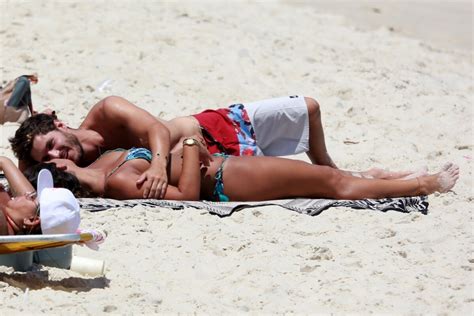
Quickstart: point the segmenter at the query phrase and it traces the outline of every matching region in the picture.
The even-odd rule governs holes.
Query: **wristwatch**
[[[184,138],[183,145],[194,146],[192,145],[197,145],[199,144],[197,140],[193,138],[186,138],[185,140]]]

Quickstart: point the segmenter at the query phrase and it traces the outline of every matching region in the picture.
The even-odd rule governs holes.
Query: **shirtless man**
[[[13,150],[20,162],[20,168],[24,169],[36,162],[43,162],[58,158],[68,159],[80,166],[88,166],[105,151],[118,148],[145,147],[152,151],[152,160],[149,169],[145,171],[137,181],[138,186],[144,185],[144,198],[162,198],[166,190],[168,180],[166,170],[167,161],[170,150],[178,150],[184,137],[194,136],[206,143],[210,153],[222,152],[233,155],[259,155],[282,156],[306,152],[313,163],[337,168],[327,152],[321,120],[319,105],[314,99],[294,96],[266,100],[250,103],[232,105],[228,108],[205,111],[196,115],[180,117],[167,121],[159,119],[121,97],[111,96],[97,102],[77,129],[70,128],[64,123],[47,114],[38,114],[24,121],[10,141]],[[212,156],[199,157],[206,166]]]

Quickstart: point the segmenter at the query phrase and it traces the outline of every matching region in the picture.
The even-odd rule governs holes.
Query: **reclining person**
[[[187,138],[182,141],[183,147],[182,152],[171,154],[167,168],[169,183],[163,199],[178,200],[248,201],[256,201],[299,197],[314,198],[355,199],[397,197],[425,195],[437,192],[445,193],[453,187],[459,176],[459,167],[450,163],[445,165],[439,173],[431,175],[414,175],[410,178],[390,179],[370,179],[357,177],[331,167],[315,165],[301,161],[275,157],[232,156],[217,154],[208,167],[201,165],[201,157],[209,155],[207,149],[195,138]],[[56,159],[52,161],[61,169],[74,174],[85,188],[98,196],[119,199],[134,199],[143,197],[143,188],[135,182],[149,166],[152,158],[152,152],[145,148],[134,148],[127,150],[119,149],[107,152],[86,168],[77,167],[72,161],[64,159]],[[40,164],[35,168],[45,168]]]
[[[52,189],[45,184],[38,190],[38,196],[32,185],[10,159],[0,156],[0,169],[4,174],[8,182],[9,188],[6,188],[0,185],[0,235],[31,234],[54,234],[73,233],[78,228],[80,220],[79,206],[72,192],[67,189],[63,188]]]
[[[166,167],[170,150],[179,150],[181,146],[179,140],[185,137],[194,137],[205,143],[211,153],[223,153],[233,155],[258,155],[281,156],[306,152],[314,164],[337,168],[327,152],[321,120],[319,105],[314,99],[294,96],[266,100],[250,103],[232,105],[228,108],[209,110],[191,116],[179,117],[170,121],[166,121],[155,118],[151,114],[120,97],[110,96],[97,103],[90,111],[78,129],[69,128],[65,123],[45,114],[35,115],[24,122],[10,140],[14,153],[20,161],[20,169],[24,170],[28,166],[36,162],[42,162],[57,158],[68,159],[83,168],[91,163],[107,150],[118,148],[145,147],[151,151],[151,162],[137,180],[137,184],[143,185],[143,198],[163,198],[168,181]],[[391,178],[399,176],[379,169],[372,169],[358,175],[366,177]],[[201,156],[202,162],[207,166],[212,156]]]

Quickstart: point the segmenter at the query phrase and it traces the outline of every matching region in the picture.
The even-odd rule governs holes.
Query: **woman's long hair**
[[[79,198],[88,197],[92,196],[91,192],[88,191],[82,187],[77,177],[71,173],[58,169],[54,163],[39,163],[25,170],[24,174],[30,183],[36,188],[38,175],[41,169],[48,169],[51,173],[53,178],[54,186],[55,187],[65,188],[70,190],[74,195],[74,196]]]

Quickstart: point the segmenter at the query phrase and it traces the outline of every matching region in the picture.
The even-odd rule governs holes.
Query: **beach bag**
[[[33,114],[33,109],[30,86],[31,83],[36,84],[38,80],[37,75],[33,74],[34,75],[24,75],[19,77],[14,80],[7,83],[4,87],[0,88],[0,124],[4,124],[6,122],[16,122],[21,123]]]

